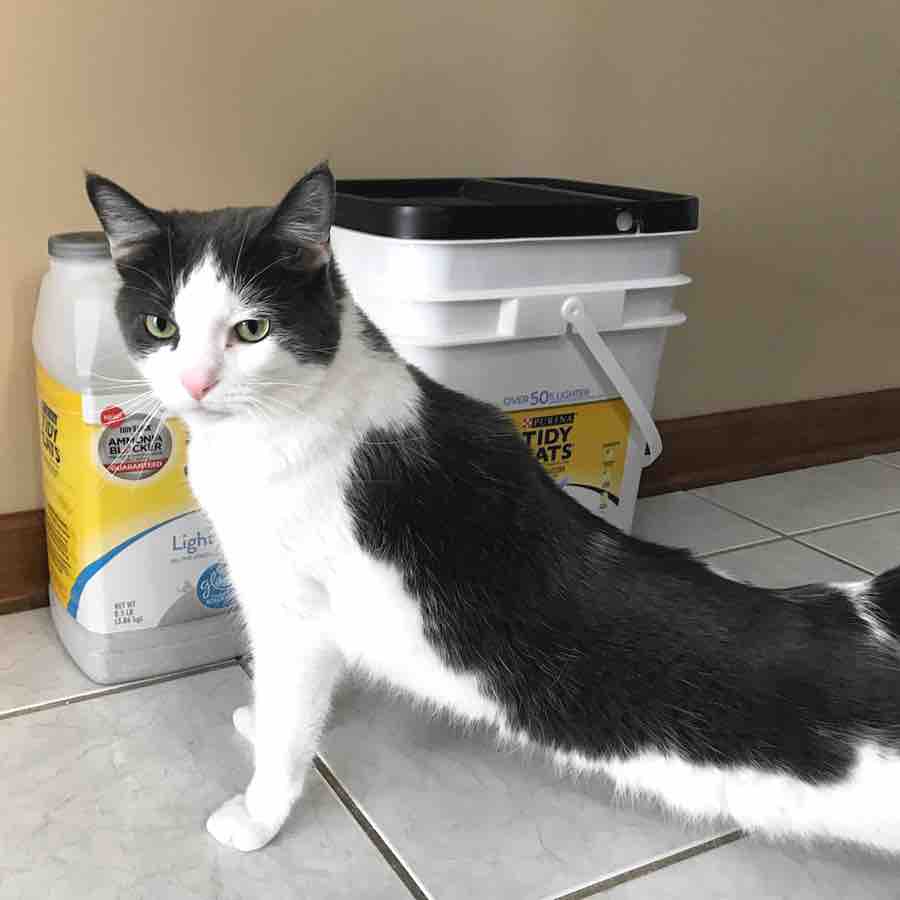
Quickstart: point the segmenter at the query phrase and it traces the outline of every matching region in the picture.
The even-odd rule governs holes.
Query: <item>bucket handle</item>
[[[581,338],[628,408],[640,431],[646,444],[646,450],[641,462],[642,467],[647,467],[657,459],[662,450],[662,440],[651,414],[632,383],[605,342],[598,333],[598,329],[585,310],[582,300],[576,296],[570,296],[562,303],[561,312],[563,320],[571,325]]]

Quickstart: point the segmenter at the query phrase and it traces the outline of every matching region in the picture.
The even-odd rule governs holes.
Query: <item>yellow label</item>
[[[620,398],[566,406],[555,406],[509,413],[531,452],[557,482],[577,495],[579,489],[591,492],[596,496],[591,506],[597,509],[605,508],[610,501],[618,506],[627,453],[630,418],[626,405]]]
[[[80,395],[57,382],[38,364],[37,369],[38,409],[50,577],[57,600],[75,616],[81,586],[104,566],[104,560],[158,525],[178,518],[197,508],[186,479],[186,435],[183,425],[175,419],[147,418],[145,412],[129,414],[128,404],[103,408],[97,425],[85,421]],[[111,602],[106,620],[112,625],[128,627],[147,626],[133,598],[122,596]],[[153,581],[152,562],[145,572],[135,571],[133,594],[139,594],[144,584]]]

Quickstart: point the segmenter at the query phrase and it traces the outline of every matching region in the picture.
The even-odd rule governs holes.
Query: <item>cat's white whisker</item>
[[[137,272],[155,285],[159,293],[158,297],[165,297],[165,290],[162,285],[154,276],[142,269],[131,264],[127,264],[119,260],[118,266],[125,269]],[[132,286],[129,286],[130,289],[136,289]]]
[[[287,254],[279,257],[274,260],[248,278],[241,286],[238,296],[243,296],[253,283],[272,268],[292,258],[291,254]]]
[[[175,277],[172,243],[172,231],[171,224],[168,224],[166,229],[169,258],[169,277],[171,294],[173,298],[176,294]]]
[[[148,381],[142,378],[124,378],[106,375],[93,369],[91,373],[91,377],[119,385],[123,385],[127,387],[144,386],[150,385]]]
[[[232,284],[237,286],[238,282],[238,274],[240,261],[251,220],[248,216],[243,229],[241,240],[235,260],[232,272]]]

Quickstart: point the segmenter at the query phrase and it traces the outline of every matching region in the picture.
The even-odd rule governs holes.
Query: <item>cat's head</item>
[[[343,286],[331,256],[329,238],[334,216],[335,182],[329,167],[323,163],[309,172],[272,208],[231,208],[205,212],[163,211],[150,208],[113,182],[91,172],[86,180],[87,193],[108,238],[122,282],[115,310],[133,361],[168,411],[196,422],[235,415],[270,416],[293,405],[299,408],[316,391],[339,345]]]

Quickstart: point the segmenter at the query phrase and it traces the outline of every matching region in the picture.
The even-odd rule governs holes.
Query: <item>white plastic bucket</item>
[[[332,230],[332,246],[355,299],[405,359],[445,385],[494,404],[510,413],[550,472],[582,504],[624,530],[631,528],[641,470],[659,455],[662,445],[651,415],[663,346],[668,329],[687,320],[673,305],[676,289],[691,282],[680,270],[680,245],[687,232],[606,236],[473,240],[418,240],[394,238],[338,227]],[[566,452],[563,434],[576,439]],[[571,475],[573,457],[578,458],[577,477]]]

